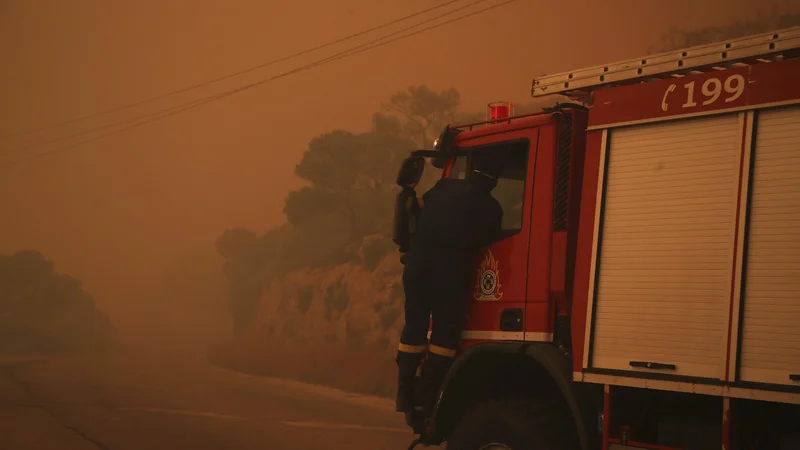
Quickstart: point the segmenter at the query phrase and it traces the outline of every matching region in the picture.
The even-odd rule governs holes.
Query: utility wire
[[[386,38],[386,36],[371,42],[336,54],[329,57],[253,83],[183,105],[166,110],[159,115],[111,132],[68,146],[37,154],[32,156],[7,163],[0,166],[11,166],[75,148],[130,129],[139,127],[164,118],[172,116],[193,108],[237,93],[260,85],[287,76],[338,60],[359,54],[375,48],[401,40],[495,9],[512,3],[517,0],[506,0],[506,1],[466,14],[457,17],[392,39],[380,42],[376,42]],[[477,0],[476,3],[486,0]]]
[[[80,117],[48,125],[30,130],[7,135],[0,138],[0,142],[6,141],[10,139],[72,124],[115,112],[135,107],[144,104],[149,103],[212,84],[282,62],[359,37],[364,35],[396,24],[464,0],[450,0],[437,5],[373,27],[365,30],[282,57],[245,69],[169,92],[131,103],[115,107]]]
[[[214,95],[199,100],[195,100],[177,105],[166,109],[147,113],[130,118],[80,131],[70,134],[57,137],[49,140],[28,145],[18,150],[24,151],[41,148],[50,144],[119,126],[160,115],[169,111],[181,110],[185,106],[193,104],[206,98],[214,97]],[[377,38],[355,47],[333,55],[335,57],[354,50],[366,47],[390,37],[397,35],[415,28],[459,12],[488,0],[477,0],[462,6],[388,34]],[[0,149],[6,152],[9,149]],[[326,61],[332,57],[321,60]],[[426,12],[430,12],[430,8]]]

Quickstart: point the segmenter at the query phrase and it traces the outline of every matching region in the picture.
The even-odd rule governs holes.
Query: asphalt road
[[[335,390],[282,380],[250,376],[216,368],[204,362],[138,355],[27,360],[0,357],[0,450],[213,450],[298,449],[351,450],[405,449],[413,437],[389,400],[350,394]]]

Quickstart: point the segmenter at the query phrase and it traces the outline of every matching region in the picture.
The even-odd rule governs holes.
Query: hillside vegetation
[[[69,276],[57,273],[54,264],[37,251],[21,251],[11,255],[0,255],[0,354],[40,355],[69,354],[91,351],[104,351],[110,349],[113,343],[114,331],[106,314],[97,308],[93,297],[83,290],[79,281]]]

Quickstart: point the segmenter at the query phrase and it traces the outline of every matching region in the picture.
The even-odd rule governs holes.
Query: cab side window
[[[529,142],[525,140],[517,141],[471,148],[469,153],[490,152],[500,158],[504,158],[506,162],[502,173],[498,180],[497,186],[493,189],[492,194],[502,207],[503,211],[503,229],[507,237],[520,232],[522,228],[523,216],[523,204],[525,195],[529,150]],[[469,158],[465,156],[458,156],[454,162],[448,178],[466,179],[470,172],[469,165]]]
[[[498,180],[497,186],[493,189],[492,194],[502,207],[503,211],[503,229],[506,235],[515,234],[521,231],[523,219],[523,205],[525,194],[528,160],[528,142],[504,146],[494,151],[505,154],[506,162],[504,169]]]
[[[468,156],[460,156],[455,159],[453,164],[448,178],[461,179],[463,180],[467,178],[468,170]]]

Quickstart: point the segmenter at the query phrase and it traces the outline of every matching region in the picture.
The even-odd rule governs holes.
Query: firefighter
[[[405,263],[405,256],[409,249],[416,225],[420,210],[420,204],[415,189],[423,173],[425,163],[424,158],[411,156],[403,162],[395,184],[402,188],[396,198],[394,217],[393,242],[398,245],[401,255],[401,263]]]
[[[466,304],[473,261],[478,251],[500,237],[502,230],[502,207],[490,194],[502,170],[502,162],[499,157],[478,159],[473,154],[471,175],[465,180],[441,178],[423,197],[423,206],[407,257],[403,275],[403,285],[405,293],[405,325],[402,332],[396,360],[399,374],[396,410],[405,413],[407,422],[413,427],[416,434],[422,434],[425,420],[431,416],[439,388],[456,354],[466,313]],[[419,405],[415,405],[415,390],[413,385],[419,365],[423,365],[419,389]],[[431,317],[433,322],[429,344],[427,337]]]

